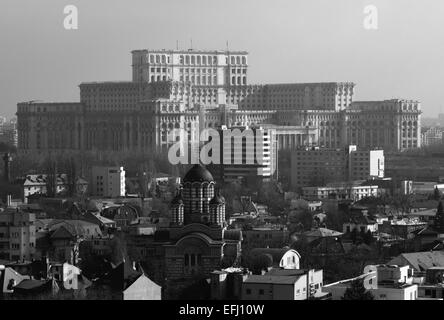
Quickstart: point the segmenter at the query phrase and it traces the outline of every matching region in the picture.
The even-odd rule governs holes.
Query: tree
[[[46,195],[49,197],[55,197],[57,194],[57,163],[58,162],[54,161],[51,157],[47,159],[46,168],[46,176],[47,174],[46,183]]]
[[[351,231],[350,235],[351,241],[352,239],[353,244],[355,244],[357,240],[357,236],[358,236],[356,228],[355,228]]]
[[[347,288],[345,292],[343,297],[340,299],[345,300],[374,300],[374,297],[371,292],[367,291],[364,286],[363,284],[363,280],[359,279],[357,279],[352,281],[351,286]]]
[[[444,209],[442,201],[439,201],[436,214],[434,224],[435,222],[435,229],[439,232],[444,233]]]
[[[433,198],[438,201],[441,199],[441,194],[438,188],[436,187],[435,186]]]
[[[373,236],[370,230],[368,230],[364,236],[364,238],[363,239],[365,244],[370,245],[372,244],[373,240]]]
[[[77,167],[74,158],[70,157],[66,162],[66,166],[67,182],[68,188],[67,193],[68,191],[68,196],[72,197],[76,195],[77,193]]]

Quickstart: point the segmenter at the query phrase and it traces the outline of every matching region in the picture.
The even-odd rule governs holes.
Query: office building
[[[291,152],[291,183],[293,188],[324,186],[330,182],[364,180],[375,178],[384,178],[384,167],[385,162],[383,150],[358,150],[355,145],[351,145],[343,149],[326,149],[317,147],[305,148]]]
[[[0,259],[15,261],[24,261],[22,260],[30,261],[34,258],[36,250],[35,217],[33,213],[22,212],[17,209],[5,209],[0,212]]]
[[[123,167],[102,167],[96,166],[92,168],[92,183],[91,194],[95,196],[104,197],[123,197],[126,195],[125,176],[125,171]]]

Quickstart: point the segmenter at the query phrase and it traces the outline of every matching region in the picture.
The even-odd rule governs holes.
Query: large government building
[[[349,82],[248,85],[248,53],[244,51],[158,50],[137,50],[132,52],[132,81],[114,82],[93,82],[80,84],[80,102],[43,103],[39,102],[19,102],[17,107],[18,129],[18,148],[20,152],[44,155],[48,153],[80,152],[149,153],[167,148],[172,142],[168,135],[175,129],[185,129],[191,141],[198,141],[201,129],[240,126],[273,128],[278,149],[295,149],[302,146],[315,145],[332,149],[356,144],[360,149],[383,149],[387,151],[398,151],[420,147],[420,125],[421,107],[418,101],[395,99],[380,101],[353,101],[355,84]]]

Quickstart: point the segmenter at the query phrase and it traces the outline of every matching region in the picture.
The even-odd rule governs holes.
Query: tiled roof
[[[304,236],[313,237],[334,237],[343,235],[343,233],[333,230],[325,228],[321,228],[314,230],[305,232],[304,235]]]
[[[48,176],[47,174],[29,174],[31,175],[27,175],[25,179],[23,184],[27,186],[34,185],[42,185],[46,184]],[[68,182],[68,178],[67,174],[57,174],[57,184],[67,184]],[[82,178],[78,178],[75,182],[82,184],[86,184],[87,182]]]
[[[101,231],[97,224],[81,220],[56,220],[48,225],[49,230],[55,232],[51,235],[54,236],[59,229],[63,227],[67,231],[73,236],[96,236],[101,235]]]
[[[400,257],[404,258],[407,262],[417,270],[421,270],[421,269],[425,270],[432,267],[440,266],[444,266],[444,251],[428,251],[426,252],[404,253],[397,257],[392,260],[392,261],[396,260]],[[387,263],[391,265],[391,262]]]

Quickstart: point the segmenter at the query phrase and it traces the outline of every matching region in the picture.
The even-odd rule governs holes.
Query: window
[[[259,290],[259,295],[264,295],[264,290],[262,289]]]
[[[246,293],[247,295],[251,295],[251,289],[246,289]]]

